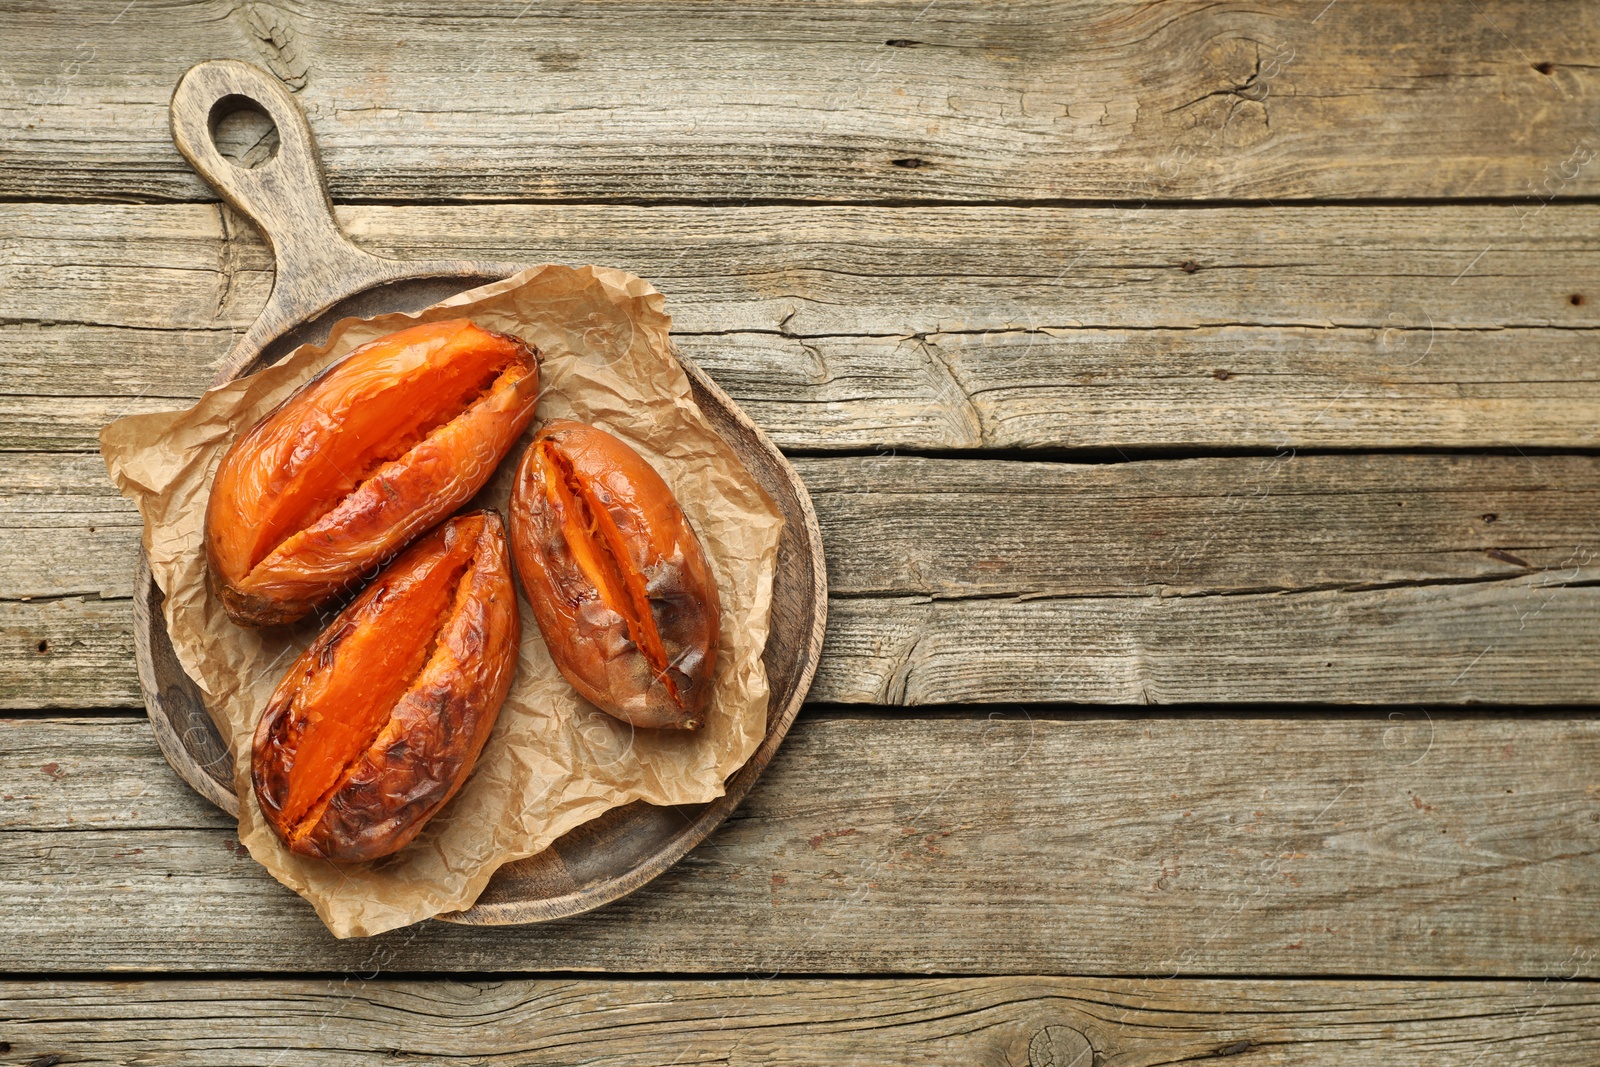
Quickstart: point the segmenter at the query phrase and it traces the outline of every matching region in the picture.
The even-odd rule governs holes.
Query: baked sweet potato
[[[719,648],[720,600],[704,552],[668,485],[638,453],[611,434],[580,423],[558,420],[543,428],[523,456],[514,484],[510,515],[512,549],[523,587],[555,664],[582,695],[605,712],[637,726],[694,729],[702,724]]]
[[[312,380],[238,439],[221,461],[207,506],[206,544],[211,580],[229,617],[243,626],[268,626],[292,622],[349,591],[395,553],[475,495],[531,419],[538,391],[538,353],[519,339],[482,329],[465,319],[411,327],[362,346]]]
[[[520,625],[504,527],[497,512],[484,511],[453,518],[404,553],[334,619],[282,678],[262,714],[253,741],[252,779],[256,796],[269,824],[294,853],[336,861],[370,860],[404,848],[465,781],[493,727],[516,670]]]

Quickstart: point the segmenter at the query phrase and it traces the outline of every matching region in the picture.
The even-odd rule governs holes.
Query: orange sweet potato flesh
[[[270,826],[295,854],[337,861],[368,861],[402,849],[464,783],[493,727],[516,670],[520,625],[504,528],[497,512],[484,511],[453,518],[404,553],[335,618],[285,675],[269,701],[254,735],[252,773],[255,795]]]
[[[512,549],[523,588],[555,664],[581,695],[609,714],[640,727],[696,729],[703,723],[719,649],[720,599],[701,545],[667,484],[639,454],[615,436],[578,422],[558,421],[545,425],[523,457],[514,483],[510,517]]]
[[[411,327],[361,346],[310,382],[239,438],[224,457],[214,480],[206,517],[206,543],[211,580],[230,618],[243,626],[288,624],[353,590],[391,556],[475,495],[531,420],[538,393],[538,353],[520,340],[483,329],[464,319]]]

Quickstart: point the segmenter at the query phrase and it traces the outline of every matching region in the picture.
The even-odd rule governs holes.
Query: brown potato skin
[[[252,781],[261,810],[277,835],[298,855],[343,862],[372,860],[403,849],[465,782],[494,725],[516,671],[520,624],[504,527],[497,512],[482,511],[453,518],[407,551],[341,612],[288,671],[267,704],[253,739]],[[298,821],[283,810],[296,773],[316,773],[316,768],[296,767],[297,751],[316,718],[350,713],[349,702],[325,708],[316,701],[343,681],[360,692],[373,672],[373,652],[409,642],[426,645],[423,664],[395,703],[379,711],[375,736],[337,752],[343,771],[323,806],[312,805]],[[427,577],[427,570],[464,557],[470,559],[449,597],[449,607],[432,632],[394,624],[395,608],[408,582]],[[363,645],[369,655],[348,652]]]
[[[719,652],[720,598],[702,547],[666,482],[638,453],[613,435],[578,422],[557,421],[544,426],[523,457],[514,483],[510,514],[512,549],[522,586],[555,664],[582,696],[612,716],[640,727],[694,729],[703,723]],[[647,617],[665,660],[666,670],[657,670],[628,617],[609,604],[569,542],[574,532],[561,497],[552,484],[556,462],[569,473],[568,483],[582,486],[612,524],[622,549],[608,555],[647,598],[648,611],[633,610],[641,624]]]
[[[411,327],[363,345],[313,379],[243,434],[226,453],[214,478],[205,520],[209,580],[230,619],[243,626],[264,627],[290,623],[354,590],[400,549],[473,497],[531,420],[538,393],[538,353],[519,339],[487,331],[464,319]]]

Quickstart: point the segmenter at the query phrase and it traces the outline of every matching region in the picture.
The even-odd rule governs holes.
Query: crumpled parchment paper
[[[645,281],[616,269],[545,265],[453,297],[419,313],[340,321],[323,346],[302,346],[268,369],[211,390],[188,410],[132,416],[107,425],[100,438],[113,480],[141,508],[144,544],[155,579],[166,595],[164,613],[174,647],[234,756],[234,785],[241,799],[239,839],[274,876],[310,901],[329,929],[339,937],[371,935],[471,905],[498,866],[541,851],[570,829],[624,803],[685,804],[712,800],[755,749],[765,733],[768,685],[763,662],[781,516],[692,400],[687,378],[669,350],[664,298]],[[722,597],[721,652],[707,725],[695,733],[640,730],[606,716],[581,699],[554,667],[525,600],[519,673],[471,779],[408,848],[367,864],[336,864],[292,855],[265,824],[250,785],[250,744],[258,716],[284,671],[316,634],[317,621],[290,631],[252,631],[230,623],[207,584],[202,523],[214,469],[233,440],[320,370],[363,343],[413,324],[460,317],[527,340],[542,352],[540,401],[527,438],[513,448],[472,506],[494,506],[505,516],[513,473],[527,440],[546,419],[571,418],[597,425],[625,439],[664,476],[703,542]]]

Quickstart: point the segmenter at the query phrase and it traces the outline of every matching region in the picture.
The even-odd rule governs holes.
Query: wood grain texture
[[[790,448],[1031,449],[1196,449],[1219,448],[1592,447],[1597,441],[1590,415],[1600,404],[1600,372],[1589,357],[1593,334],[1587,329],[1447,330],[1420,305],[1395,312],[1385,325],[1349,327],[1204,326],[1129,330],[1093,327],[999,329],[905,337],[795,337],[758,333],[686,335],[680,341],[778,441]],[[75,432],[79,418],[63,410],[47,439]],[[1362,287],[1361,279],[1338,282],[1345,293]],[[1238,309],[1247,321],[1254,313],[1242,296]]]
[[[1445,975],[1538,978],[1600,975],[1593,925],[1593,887],[1600,876],[1600,721],[1593,715],[1461,716],[1396,710],[1344,716],[1121,716],[870,718],[805,715],[740,811],[666,876],[627,899],[591,915],[547,925],[489,930],[429,924],[369,940],[334,941],[306,906],[237,850],[231,827],[166,769],[140,719],[0,721],[0,966],[11,972],[102,970],[447,971],[843,972]]]
[[[181,1063],[271,1067],[284,1062],[326,1067],[455,1058],[471,1047],[474,1063],[536,1065],[594,1064],[657,1067],[664,1063],[848,1067],[895,1063],[1087,1067],[1100,1062],[1136,1067],[1249,1054],[1248,1064],[1343,1065],[1369,1057],[1399,1067],[1472,1062],[1549,1067],[1592,1063],[1600,1044],[1600,996],[1590,984],[1560,981],[1557,973],[1548,980],[1475,983],[1449,982],[1228,981],[1047,978],[654,981],[524,980],[457,982],[358,979],[0,983],[0,1012],[18,1062],[56,1053],[72,1064]]]
[[[1111,598],[838,601],[811,699],[847,703],[925,704],[1016,701],[1159,704],[1196,702],[1473,703],[1541,704],[1600,701],[1600,676],[1583,666],[1600,660],[1600,636],[1591,622],[1600,610],[1600,587],[1564,587],[1544,577],[1481,584],[1451,584],[1405,588],[1183,598],[1135,597]]]
[[[779,444],[789,449],[1092,449],[1242,448],[1595,447],[1593,411],[1600,406],[1600,372],[1589,357],[1596,338],[1589,329],[1430,330],[1420,315],[1421,328],[1202,327],[1146,330],[1072,329],[899,337],[793,336],[756,331],[675,335],[680,349],[706,369]],[[18,392],[0,396],[0,449],[91,450],[104,423],[120,416],[182,407],[197,397],[234,335],[225,329],[170,330],[72,324],[0,323],[0,366]]]
[[[131,501],[120,497],[109,480],[103,460],[97,454],[28,453],[0,452],[0,585],[0,600],[58,597],[128,598],[133,592],[133,571],[141,535],[140,518]]]
[[[233,57],[264,64],[296,90],[324,147],[335,198],[605,200],[992,200],[1592,195],[1600,188],[1590,110],[1600,59],[1600,17],[1590,4],[1448,0],[1423,5],[1357,0],[1328,5],[1188,2],[1146,6],[1054,0],[997,6],[969,0],[719,6],[652,2],[621,17],[575,0],[539,5],[255,2],[142,5],[119,13],[84,1],[12,11],[0,55],[0,105],[13,138],[0,167],[0,196],[210,199],[169,144],[165,104],[184,67],[200,58]]]
[[[806,458],[795,461],[816,502],[830,559],[830,590],[843,597],[892,596],[909,592],[941,598],[979,597],[1198,596],[1513,578],[1544,570],[1549,581],[1568,583],[1600,576],[1590,565],[1600,553],[1600,456],[1296,455],[1288,451],[1271,456],[1085,464],[894,457]]]
[[[796,336],[865,335],[904,337],[941,333],[1098,328],[1131,330],[1240,325],[1481,330],[1600,327],[1600,299],[1569,302],[1600,279],[1600,205],[1561,205],[1533,213],[1499,205],[1150,209],[961,207],[762,207],[742,208],[478,205],[339,208],[338,219],[356,241],[375,253],[411,259],[455,258],[596,263],[632,271],[661,288],[680,333],[756,330]],[[243,328],[265,302],[273,268],[267,248],[246,222],[214,205],[14,205],[5,212],[5,319],[175,330]],[[1392,363],[1416,360],[1414,347]]]
[[[873,704],[1070,700],[1092,702],[1284,701],[1343,702],[1405,701],[1543,703],[1596,699],[1600,678],[1594,671],[1600,566],[1600,458],[1585,456],[1284,455],[1081,465],[883,457],[800,458],[795,465],[813,494],[828,555],[833,619],[813,697],[818,700]],[[131,573],[138,537],[137,514],[110,488],[96,456],[10,453],[0,463],[0,700],[10,707],[137,705],[138,694],[129,657]]]
[[[133,616],[131,599],[100,600],[92,597],[68,597],[27,602],[0,601],[0,705],[9,708],[56,707],[143,706],[134,669]]]
[[[1393,703],[1542,705],[1600,701],[1600,631],[1600,590],[1590,561],[1551,573],[1479,583],[1238,595],[943,599],[888,597],[834,599],[811,701],[906,706],[959,703],[1066,702],[1137,704],[1261,702],[1372,704]],[[72,599],[0,603],[0,707],[25,708],[141,706],[132,657],[132,602]]]
[[[1092,464],[899,457],[799,457],[794,462],[818,511],[828,558],[829,589],[840,596],[1067,596],[1270,592],[1506,578],[1542,571],[1552,581],[1576,582],[1589,574],[1585,550],[1600,552],[1600,457],[1563,455],[1297,455],[1277,455]],[[138,512],[110,484],[100,457],[79,453],[0,453],[0,600],[76,596],[128,598],[140,530]]]
[[[619,265],[653,281],[667,296],[679,342],[786,448],[1185,447],[1593,447],[1600,375],[1589,355],[1600,316],[1600,252],[1586,234],[1600,231],[1600,207],[1552,206],[1530,217],[1511,207],[1142,210],[788,208],[716,209],[500,206],[342,209],[340,217],[366,245],[389,254],[509,256]],[[91,449],[105,420],[193,399],[268,297],[273,265],[260,236],[232,210],[201,206],[17,205],[0,215],[0,426],[0,449]]]

